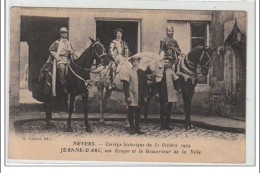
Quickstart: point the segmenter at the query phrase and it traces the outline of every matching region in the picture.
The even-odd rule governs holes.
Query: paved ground
[[[54,127],[50,129],[45,129],[44,112],[32,112],[28,113],[23,113],[19,116],[10,116],[10,130],[16,129],[16,131],[22,132],[23,136],[37,134],[37,136],[41,135],[45,136],[50,134],[56,136],[64,135],[73,136],[114,136],[130,136],[124,120],[125,116],[119,114],[115,115],[109,114],[105,117],[110,119],[103,124],[98,121],[90,120],[90,125],[92,126],[93,132],[91,133],[85,132],[84,122],[82,114],[74,114],[74,118],[78,118],[72,121],[73,132],[65,132],[67,126],[65,117],[67,117],[67,113],[55,113],[53,116],[54,119],[53,122]],[[140,135],[135,135],[138,136],[156,138],[165,138],[169,139],[184,138],[204,138],[208,139],[229,140],[233,141],[238,140],[245,140],[245,133],[233,133],[214,130],[209,130],[202,128],[196,127],[189,131],[185,130],[184,125],[177,122],[174,123],[174,129],[171,131],[164,130],[160,132],[159,118],[158,120],[152,121],[147,124],[143,123],[140,124],[142,131],[146,134]],[[206,120],[210,122],[212,121],[216,124],[217,122],[221,123],[221,119],[218,118],[216,119],[208,117]],[[244,125],[244,123],[236,120],[232,120],[234,126]],[[90,118],[97,117],[97,114],[90,114]],[[192,119],[200,120],[199,116],[193,116]],[[120,121],[116,121],[115,117],[120,117]],[[155,114],[149,117],[157,117]],[[176,117],[183,118],[183,116],[173,116]],[[237,121],[237,125],[233,121]],[[113,122],[110,120],[114,118]],[[228,125],[226,121],[226,125]]]

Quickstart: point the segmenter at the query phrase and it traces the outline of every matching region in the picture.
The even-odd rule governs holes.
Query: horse
[[[163,69],[163,58],[158,55],[158,54],[151,52],[143,52],[133,55],[134,56],[138,56],[142,58],[141,63],[140,61],[139,67],[142,71],[138,77],[144,78],[143,79],[144,84],[145,88],[149,88],[145,86],[147,86],[147,82],[148,78],[154,78],[152,79],[159,81],[161,77],[162,79]],[[100,112],[100,123],[104,123],[104,114],[107,103],[107,101],[110,97],[113,91],[119,92],[123,92],[122,85],[120,78],[120,71],[116,74],[115,81],[116,87],[112,89],[109,89],[110,76],[109,74],[110,70],[108,66],[103,70],[106,71],[104,75],[98,74],[98,76],[99,80],[95,82],[97,87],[98,92],[98,96]],[[127,58],[126,58],[123,64],[120,69],[120,70],[124,70],[131,67],[132,66],[129,61],[128,63]],[[146,91],[143,91],[145,96],[148,95],[148,90],[144,90]],[[102,71],[99,72],[102,73]]]
[[[68,110],[69,116],[67,122],[67,127],[66,132],[72,132],[73,130],[71,126],[71,119],[74,108],[75,97],[80,94],[82,98],[85,125],[87,132],[92,132],[91,128],[88,121],[88,102],[89,90],[92,84],[90,77],[90,73],[91,73],[94,60],[96,60],[96,63],[99,64],[106,61],[104,60],[109,58],[108,57],[105,49],[103,45],[100,41],[96,41],[90,37],[92,43],[78,58],[72,59],[71,57],[71,62],[68,66],[68,71],[66,79],[67,79],[68,100]],[[49,127],[51,126],[50,120],[52,119],[52,106],[53,98],[52,94],[48,94],[44,97],[46,98],[44,102],[46,115],[46,126]]]
[[[198,82],[197,77],[197,68],[200,68],[201,74],[205,76],[207,76],[211,63],[213,59],[212,54],[214,49],[216,48],[210,48],[206,46],[197,46],[189,52],[187,56],[185,58],[181,59],[176,63],[174,64],[174,68],[176,73],[179,77],[179,78],[176,82],[176,89],[181,89],[182,96],[184,104],[185,116],[185,128],[188,130],[192,129],[193,127],[190,116],[191,112],[191,102],[194,94],[195,88]],[[146,102],[144,108],[144,119],[146,123],[148,120],[148,107],[151,100],[159,91],[160,89],[158,83],[154,83],[150,85],[150,91]]]

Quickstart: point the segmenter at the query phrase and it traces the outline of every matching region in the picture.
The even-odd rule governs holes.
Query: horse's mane
[[[161,58],[160,55],[156,53],[152,52],[143,52],[133,55],[133,57],[140,57],[142,58],[139,65],[139,68],[145,71],[149,65],[153,62],[154,62],[162,60],[162,56]]]
[[[199,59],[197,59],[201,56],[202,50],[205,48],[202,46],[197,46],[191,50],[188,54],[188,59],[192,62],[196,64],[197,64]]]
[[[203,48],[203,46],[197,46],[191,50],[188,54],[188,56],[196,55],[197,54],[202,53],[200,52]]]
[[[78,59],[75,60],[76,63],[80,65],[88,66],[88,65],[87,61],[88,57],[92,57],[92,50],[91,52],[92,46],[94,44],[92,44],[87,48],[86,49],[81,55],[80,55]],[[93,62],[89,62],[90,66],[92,63]]]

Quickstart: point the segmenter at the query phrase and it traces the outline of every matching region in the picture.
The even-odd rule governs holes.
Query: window
[[[194,47],[201,45],[199,46],[204,46],[208,45],[207,38],[207,33],[208,35],[207,28],[207,23],[205,22],[192,22],[190,23],[191,43],[191,49],[196,48]],[[202,76],[200,73],[198,76],[198,83],[201,84],[207,84],[208,78],[208,76]]]

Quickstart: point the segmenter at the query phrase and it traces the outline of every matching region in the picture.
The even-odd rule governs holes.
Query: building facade
[[[197,11],[165,10],[140,10],[118,9],[71,9],[49,8],[23,8],[13,7],[11,11],[10,56],[10,107],[19,107],[22,99],[20,81],[24,79],[24,74],[28,74],[28,78],[25,85],[28,84],[28,90],[33,91],[33,81],[38,79],[39,70],[47,58],[48,54],[47,50],[51,43],[58,38],[58,31],[60,27],[65,26],[69,28],[69,39],[78,56],[91,44],[89,37],[100,40],[108,50],[109,44],[113,38],[114,31],[117,27],[121,27],[125,31],[124,38],[126,42],[128,42],[131,54],[146,51],[158,53],[160,41],[166,36],[165,30],[167,25],[171,25],[175,28],[174,37],[178,42],[182,52],[186,54],[193,48],[198,45],[211,46],[220,48],[214,54],[216,57],[207,77],[199,76],[199,82],[192,103],[193,111],[199,113],[220,113],[217,109],[215,105],[219,104],[215,98],[221,99],[216,92],[225,95],[229,89],[233,95],[237,92],[235,89],[236,81],[241,79],[235,78],[231,88],[227,82],[239,74],[243,76],[245,71],[237,72],[231,76],[228,65],[232,64],[240,64],[230,58],[226,58],[228,53],[223,54],[219,53],[224,44],[226,37],[232,29],[232,22],[236,18],[240,26],[242,32],[246,34],[246,12]],[[122,93],[113,93],[108,106],[114,107],[115,101],[121,100],[120,103],[124,100]],[[181,109],[182,105],[182,101],[180,96],[180,102],[175,109]],[[91,93],[92,98],[95,103],[95,89]],[[154,100],[156,106],[151,110],[155,112],[159,107]],[[233,69],[239,68],[233,65]]]

